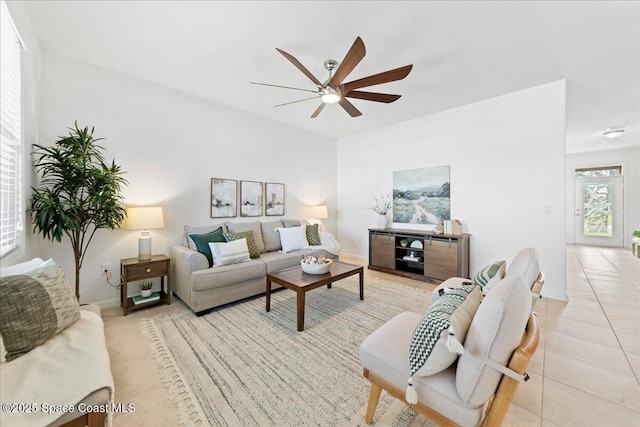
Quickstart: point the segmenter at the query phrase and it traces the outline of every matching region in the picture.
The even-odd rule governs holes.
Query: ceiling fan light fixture
[[[620,137],[625,131],[625,128],[621,128],[615,129],[608,128],[603,134],[606,138],[612,139]]]
[[[325,103],[331,104],[336,103],[340,101],[341,97],[337,91],[332,88],[329,87],[323,90],[324,94],[321,96],[321,100]]]

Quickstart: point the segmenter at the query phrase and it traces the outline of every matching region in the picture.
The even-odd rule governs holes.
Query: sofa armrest
[[[171,278],[173,292],[177,294],[183,301],[189,301],[189,296],[191,285],[191,274],[195,271],[209,269],[208,260],[203,254],[193,250],[184,246],[172,246],[170,252],[171,261],[172,265],[171,270],[172,277]]]

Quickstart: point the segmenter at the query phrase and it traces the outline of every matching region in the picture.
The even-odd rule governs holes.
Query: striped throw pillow
[[[473,283],[479,285],[482,289],[484,295],[498,282],[504,278],[506,270],[506,263],[503,259],[502,261],[497,261],[483,268],[475,275],[473,279]]]
[[[0,361],[4,363],[20,357],[48,340],[80,319],[79,305],[74,293],[73,287],[69,284],[61,267],[51,259],[31,271],[23,274],[3,277],[0,283],[0,357]]]
[[[413,386],[412,379],[413,375],[426,376],[433,375],[444,370],[454,363],[460,354],[464,353],[463,343],[470,325],[482,299],[482,295],[479,287],[474,285],[450,289],[429,308],[414,331],[410,345],[410,377],[408,385],[406,398],[409,403],[417,403],[417,393]]]
[[[248,261],[250,260],[249,252],[246,238],[234,240],[225,243],[221,242],[210,242],[209,244],[213,259],[213,267],[228,265]]]

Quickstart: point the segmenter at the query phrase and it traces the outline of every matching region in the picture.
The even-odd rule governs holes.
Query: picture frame
[[[240,217],[253,217],[262,216],[263,208],[263,186],[262,182],[241,180],[240,183]]]
[[[211,185],[210,214],[211,218],[220,218],[237,217],[237,180],[217,178],[211,178]]]
[[[418,224],[434,227],[450,219],[450,165],[443,165],[407,170],[393,171],[393,223]]]
[[[275,183],[265,182],[265,216],[283,216],[285,213],[285,185],[281,183]]]

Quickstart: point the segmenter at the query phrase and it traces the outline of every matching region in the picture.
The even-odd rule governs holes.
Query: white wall
[[[622,165],[623,173],[624,193],[623,191],[624,227],[623,235],[625,247],[631,247],[631,239],[633,230],[640,230],[640,147],[623,149],[570,154],[566,155],[566,241],[571,244],[575,243],[575,218],[574,214],[575,208],[575,168]],[[614,139],[611,145],[615,145]]]
[[[368,255],[368,228],[376,226],[376,215],[365,208],[371,205],[373,196],[391,191],[393,171],[444,165],[451,165],[451,216],[462,221],[464,232],[471,234],[470,265],[472,273],[495,260],[504,259],[509,263],[520,249],[531,246],[538,248],[547,280],[544,290],[545,296],[566,300],[565,264],[565,81],[558,81],[364,133],[340,139],[338,143],[338,232],[344,253],[366,259]],[[551,214],[542,214],[545,206],[551,206]]]
[[[328,205],[330,218],[323,221],[326,230],[335,232],[336,192],[336,140],[282,124],[238,110],[162,87],[151,83],[50,53],[43,53],[43,86],[39,144],[50,145],[77,120],[80,126],[95,126],[96,136],[104,137],[105,157],[110,161],[113,157],[125,170],[129,184],[125,191],[126,201],[132,205],[158,205],[164,208],[165,229],[151,230],[154,253],[169,254],[170,245],[181,237],[183,224],[204,225],[220,221],[209,218],[210,182],[211,177],[285,183],[286,218],[297,218],[303,216],[303,207],[308,204]],[[118,283],[119,259],[137,256],[137,240],[140,232],[125,230],[111,232],[102,229],[96,235],[89,249],[81,274],[81,302],[115,302],[119,294],[100,277],[100,264],[109,262],[115,274],[114,282]],[[60,244],[42,240],[37,254],[43,257],[53,257],[62,265],[70,280],[74,280],[73,255],[67,238]],[[233,218],[237,221],[273,220],[279,217]],[[323,147],[310,153],[309,147]]]

